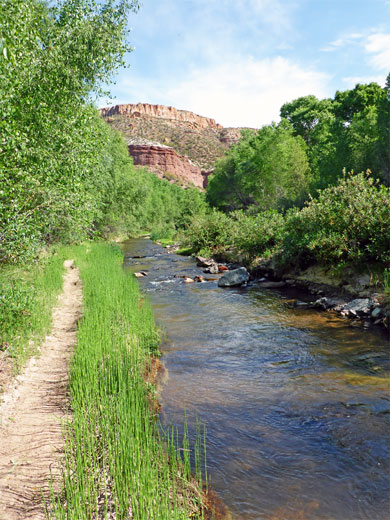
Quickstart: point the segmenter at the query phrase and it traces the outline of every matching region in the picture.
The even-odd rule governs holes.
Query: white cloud
[[[351,33],[346,35],[345,35],[329,43],[329,45],[321,49],[322,51],[329,52],[337,50],[345,46],[358,43],[359,44],[361,39],[363,38],[364,34],[360,33]]]
[[[360,76],[346,77],[342,78],[343,83],[345,83],[346,87],[351,89],[355,87],[357,83],[362,84],[368,84],[373,82],[377,83],[383,87],[385,83],[385,77],[382,75],[373,75],[369,76]]]
[[[217,122],[225,126],[238,126],[259,127],[279,119],[279,111],[282,104],[302,96],[313,94],[320,98],[328,96],[327,85],[329,78],[326,74],[313,70],[308,70],[282,57],[270,59],[257,60],[252,57],[240,57],[236,56],[228,62],[203,68],[195,68],[182,80],[176,78],[168,84],[163,83],[157,87],[131,75],[119,81],[117,86],[120,93],[114,103],[128,103],[145,102],[155,104],[172,105],[179,109],[189,110],[201,115],[214,118]],[[107,106],[103,99],[99,106]]]
[[[365,51],[371,54],[370,61],[372,66],[378,70],[390,71],[390,33],[377,33],[375,34],[371,34],[367,39],[365,43]]]

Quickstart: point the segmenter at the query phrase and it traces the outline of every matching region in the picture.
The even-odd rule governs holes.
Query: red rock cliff
[[[107,108],[100,109],[100,112],[103,117],[107,117],[115,115],[126,115],[130,117],[140,117],[145,116],[169,119],[180,121],[185,121],[193,124],[200,128],[210,128],[218,130],[223,128],[222,126],[216,123],[214,119],[209,118],[197,115],[192,112],[183,110],[178,110],[172,106],[167,107],[162,105],[156,105],[139,103],[137,104],[122,104]]]
[[[187,157],[178,155],[173,148],[162,146],[138,144],[128,144],[129,153],[133,158],[134,164],[146,167],[160,178],[165,178],[172,182],[178,182],[184,185],[192,184],[200,188],[206,187],[207,183],[207,178],[210,172],[202,172],[200,168],[189,161]]]

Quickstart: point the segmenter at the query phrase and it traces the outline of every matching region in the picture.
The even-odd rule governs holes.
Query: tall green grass
[[[18,372],[29,357],[37,352],[37,347],[50,328],[52,309],[63,284],[62,277],[64,270],[63,262],[66,256],[66,248],[60,248],[56,251],[52,248],[41,259],[30,264],[14,265],[5,265],[0,270],[0,355],[7,357],[11,360],[14,371]]]
[[[184,519],[202,517],[200,485],[191,475],[189,449],[187,441],[179,448],[176,433],[162,434],[156,417],[150,404],[150,386],[145,380],[151,355],[158,355],[159,338],[149,305],[140,299],[136,280],[121,269],[122,255],[119,248],[102,244],[74,248],[72,255],[80,269],[83,285],[83,317],[79,324],[78,339],[70,371],[70,391],[72,418],[65,428],[65,453],[62,468],[62,492],[58,495],[53,494],[53,499],[46,509],[49,518],[81,520],[98,518],[135,519]]]

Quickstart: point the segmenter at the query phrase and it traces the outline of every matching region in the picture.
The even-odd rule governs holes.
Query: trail
[[[57,462],[63,450],[61,428],[61,421],[67,414],[68,361],[77,337],[75,333],[77,321],[81,314],[82,296],[82,288],[78,269],[74,267],[72,260],[66,260],[63,290],[53,311],[52,328],[41,347],[40,357],[31,359],[22,374],[17,378],[16,383],[3,397],[4,401],[0,406],[0,520],[40,520],[45,518],[42,502],[42,494],[47,497],[49,493],[48,484],[51,470],[55,477],[58,466]]]

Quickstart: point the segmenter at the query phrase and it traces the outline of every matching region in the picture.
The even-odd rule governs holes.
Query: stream
[[[196,419],[207,427],[207,466],[212,486],[230,510],[234,519],[297,520],[385,520],[390,518],[390,487],[389,476],[390,446],[389,345],[384,331],[351,326],[349,321],[328,313],[293,305],[294,300],[309,301],[308,296],[293,289],[260,289],[255,282],[240,288],[218,288],[216,280],[187,284],[178,276],[203,274],[192,259],[175,255],[146,239],[135,239],[124,243],[125,267],[132,271],[146,270],[148,275],[140,280],[141,290],[149,296],[158,325],[164,330],[163,359],[166,370],[159,395],[162,423],[181,429],[186,415],[190,432],[194,432]]]

